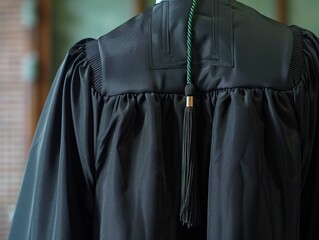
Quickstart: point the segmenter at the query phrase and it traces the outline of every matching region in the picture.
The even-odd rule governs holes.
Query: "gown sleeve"
[[[42,112],[31,147],[20,193],[9,236],[10,240],[35,239],[45,240],[50,239],[91,239],[93,224],[94,198],[94,130],[94,115],[92,109],[96,99],[90,85],[91,68],[86,57],[85,43],[92,40],[87,39],[80,42],[70,49],[57,73]]]
[[[303,48],[304,62],[303,70],[301,79],[304,84],[304,95],[303,93],[300,115],[302,139],[304,143],[302,155],[301,170],[302,179],[301,180],[300,203],[300,239],[307,240],[319,239],[319,39],[313,34],[307,30],[301,29],[302,45]]]

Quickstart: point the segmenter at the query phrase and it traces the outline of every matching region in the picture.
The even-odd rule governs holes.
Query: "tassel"
[[[200,224],[200,209],[199,188],[197,168],[197,161],[196,122],[195,104],[194,100],[195,92],[195,86],[192,84],[188,84],[185,86],[186,102],[186,106],[184,114],[183,133],[182,165],[181,178],[181,197],[180,216],[180,220],[184,226],[186,226],[189,228],[194,227]]]

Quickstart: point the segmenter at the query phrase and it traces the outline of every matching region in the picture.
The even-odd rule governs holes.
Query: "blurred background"
[[[15,207],[33,133],[55,72],[67,51],[74,43],[83,38],[90,37],[96,38],[106,33],[155,3],[155,0],[51,0],[0,0],[0,240],[6,239]],[[318,19],[319,5],[319,0],[240,0],[240,1],[255,8],[265,15],[287,24],[295,24],[309,29],[319,35],[319,23]]]

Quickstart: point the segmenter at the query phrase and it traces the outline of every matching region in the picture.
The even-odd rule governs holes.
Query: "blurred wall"
[[[287,25],[297,25],[308,29],[312,31],[319,36],[319,19],[318,15],[319,9],[319,0],[287,0],[287,12],[288,18]],[[265,0],[261,1],[251,0],[238,0],[241,2],[256,9],[261,13],[273,19],[277,19],[277,0]]]
[[[252,0],[240,0],[238,1],[249,6],[255,9],[266,16],[271,18],[273,19],[277,19],[276,4],[276,0],[264,0],[260,1]]]
[[[287,0],[287,10],[288,20],[287,25],[297,25],[301,27],[309,29],[315,33],[319,36],[319,19],[318,15],[319,9],[319,0]],[[273,19],[277,19],[277,0],[266,0],[262,1],[250,0],[238,0],[245,4],[254,8],[263,14]]]
[[[308,29],[312,31],[319,36],[319,0],[290,0],[289,9],[288,8],[289,18],[289,23],[292,24],[300,26]]]
[[[117,26],[134,16],[135,12],[135,1],[131,0],[75,0],[55,0],[52,5],[53,15],[53,27],[52,31],[53,41],[53,53],[52,57],[53,67],[53,75],[56,71],[67,51],[73,44],[84,38],[96,38],[110,31]]]
[[[31,90],[31,84],[34,79],[33,70],[34,54],[32,44],[33,27],[35,23],[33,12],[32,0],[1,0],[0,3],[0,240],[6,240],[16,202],[27,156],[26,152],[28,129],[28,118],[30,110]]]

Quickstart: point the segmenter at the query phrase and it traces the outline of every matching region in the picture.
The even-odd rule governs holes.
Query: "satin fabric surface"
[[[319,41],[311,32],[297,27],[287,27],[265,17],[239,2],[226,0],[200,1],[195,20],[194,43],[193,81],[200,91],[196,98],[198,117],[198,167],[202,221],[199,227],[188,229],[179,222],[182,126],[185,103],[184,89],[185,81],[185,34],[186,18],[191,1],[174,0],[161,2],[113,31],[96,40],[86,39],[76,44],[68,53],[57,74],[47,100],[33,141],[9,239],[42,239],[169,240],[312,240],[319,239],[319,141],[318,97],[319,85]]]

